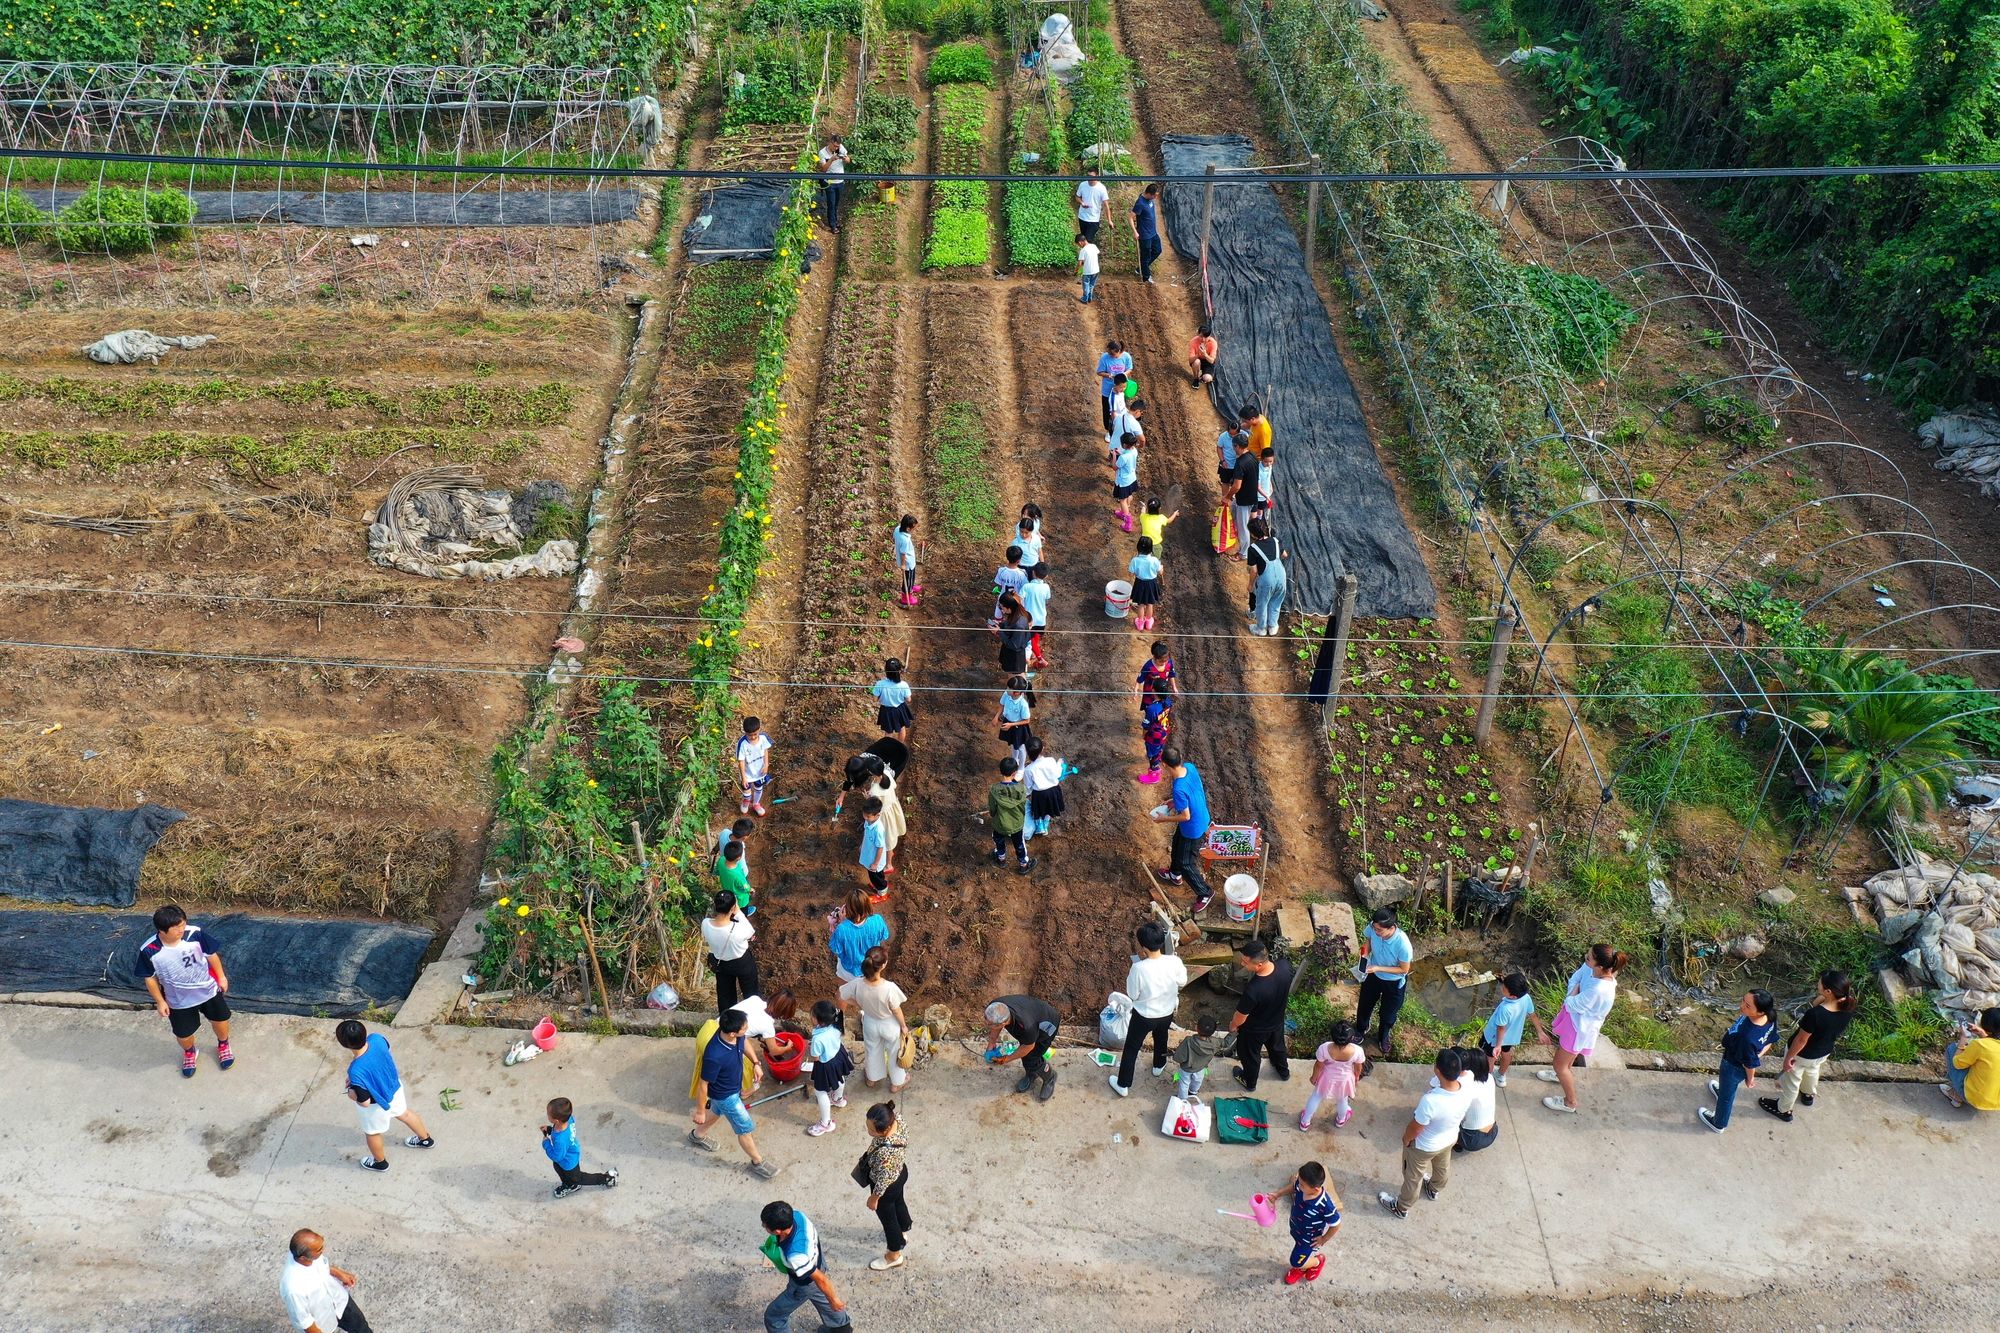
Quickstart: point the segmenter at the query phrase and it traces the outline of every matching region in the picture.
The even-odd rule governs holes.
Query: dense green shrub
[[[10,245],[41,239],[46,235],[51,220],[49,215],[34,205],[20,190],[0,190],[0,244]]]
[[[982,35],[994,28],[994,12],[989,0],[938,0],[931,12],[928,27],[933,40],[943,42]]]
[[[57,215],[55,226],[56,240],[63,250],[81,253],[130,253],[147,249],[156,242],[165,243],[184,237],[195,210],[189,196],[176,190],[147,191],[121,186],[92,186]]]
[[[930,28],[934,6],[931,0],[883,0],[883,11],[886,24],[892,30],[922,32]]]
[[[743,14],[739,27],[743,31],[757,33],[779,32],[789,29],[826,30],[859,34],[862,26],[861,0],[752,0]]]
[[[966,40],[941,46],[933,53],[926,74],[927,83],[933,87],[949,84],[967,84],[992,85],[994,71],[990,54],[984,45],[978,41]]]
[[[1528,292],[1548,315],[1560,364],[1574,378],[1596,378],[1607,372],[1609,354],[1636,316],[1629,306],[1600,282],[1582,274],[1528,265],[1521,275]]]
[[[792,124],[805,122],[811,114],[821,72],[822,43],[793,34],[733,41],[716,62],[724,92],[723,127],[730,128],[751,124]]]

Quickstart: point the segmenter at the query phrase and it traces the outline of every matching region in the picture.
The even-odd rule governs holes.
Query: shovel
[[[1244,1116],[1237,1116],[1233,1118],[1235,1124],[1243,1128],[1268,1130],[1270,1127],[1267,1123],[1257,1122]]]

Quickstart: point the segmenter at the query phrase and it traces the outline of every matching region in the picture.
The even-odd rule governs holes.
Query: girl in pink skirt
[[[1551,1026],[1558,1043],[1554,1056],[1554,1069],[1538,1071],[1539,1080],[1561,1085],[1561,1096],[1544,1096],[1543,1105],[1552,1111],[1574,1115],[1579,1107],[1573,1067],[1580,1057],[1587,1057],[1612,1009],[1617,991],[1617,973],[1628,960],[1627,954],[1601,942],[1592,947],[1583,964],[1571,975],[1563,1004]]]
[[[1339,1020],[1330,1027],[1329,1040],[1316,1049],[1312,1081],[1313,1088],[1298,1123],[1301,1131],[1309,1131],[1313,1117],[1324,1102],[1333,1100],[1336,1114],[1335,1127],[1343,1127],[1352,1117],[1351,1098],[1355,1095],[1365,1063],[1365,1055],[1350,1024]]]

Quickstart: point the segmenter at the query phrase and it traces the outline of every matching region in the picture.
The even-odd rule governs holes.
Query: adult
[[[324,1257],[324,1238],[310,1229],[299,1229],[289,1240],[289,1259],[281,1275],[280,1293],[293,1327],[303,1333],[373,1333],[351,1292],[358,1280],[352,1272],[333,1266]]]
[[[2000,1110],[2000,1006],[1984,1010],[1976,1022],[1963,1025],[1957,1037],[1947,1048],[1944,1061],[1947,1082],[1938,1085],[1941,1092],[1960,1110],[1968,1106],[1981,1111]]]
[[[767,997],[755,994],[746,996],[702,1024],[695,1037],[695,1050],[699,1053],[705,1051],[712,1037],[719,1031],[721,1012],[738,1012],[744,1019],[744,1079],[752,1095],[761,1085],[772,1059],[771,1044],[777,1035],[780,1022],[792,1027],[796,1009],[796,998],[790,990],[781,988]],[[700,1094],[701,1064],[698,1057],[690,1075],[689,1095],[692,1100]]]
[[[1205,321],[1200,324],[1194,337],[1190,340],[1188,362],[1190,374],[1195,387],[1213,382],[1215,366],[1219,353],[1219,346],[1210,322]]]
[[[1285,1044],[1286,1009],[1295,973],[1290,962],[1272,958],[1263,940],[1253,937],[1238,949],[1238,961],[1248,978],[1230,1023],[1230,1030],[1236,1034],[1239,1065],[1232,1075],[1236,1082],[1247,1091],[1255,1091],[1263,1057],[1267,1054],[1273,1074],[1281,1081],[1289,1081],[1290,1072]]]
[[[1077,217],[1081,236],[1086,242],[1095,243],[1109,197],[1107,188],[1101,183],[1099,169],[1093,165],[1087,171],[1086,178],[1078,184],[1073,196],[1077,206]]]
[[[1167,747],[1161,759],[1172,780],[1170,802],[1149,815],[1155,822],[1173,823],[1170,864],[1156,873],[1162,881],[1171,885],[1187,884],[1194,892],[1193,913],[1200,914],[1208,905],[1214,893],[1201,871],[1199,853],[1210,827],[1211,819],[1203,780],[1196,766],[1186,761],[1176,747]]]
[[[839,134],[833,134],[826,138],[817,156],[822,176],[820,191],[823,218],[830,230],[839,231],[839,213],[844,184],[844,174],[850,153]]]
[[[885,1235],[885,1254],[868,1265],[873,1271],[885,1271],[903,1266],[912,1222],[904,1197],[908,1177],[906,1134],[893,1101],[873,1104],[866,1114],[872,1140],[867,1155],[869,1196],[867,1206],[876,1214]]]
[[[908,997],[899,986],[885,977],[887,953],[882,947],[871,948],[861,963],[859,976],[841,986],[837,996],[843,1009],[858,1014],[864,1046],[864,1079],[869,1087],[878,1087],[886,1077],[892,1093],[900,1091],[909,1078],[909,1071],[901,1066],[898,1056],[911,1030],[903,1009]]]
[[[1377,1195],[1381,1205],[1399,1220],[1406,1216],[1420,1189],[1425,1198],[1435,1199],[1448,1182],[1451,1157],[1472,1100],[1469,1091],[1463,1087],[1464,1067],[1460,1051],[1447,1047],[1435,1057],[1433,1086],[1422,1095],[1402,1136],[1403,1180],[1399,1194],[1392,1195],[1385,1190]]]
[[[1279,633],[1280,616],[1288,588],[1288,578],[1284,562],[1290,556],[1273,534],[1269,520],[1261,516],[1250,519],[1245,554],[1252,579],[1250,631],[1255,636],[1276,637]]]
[[[734,1008],[721,1014],[716,1031],[701,1052],[692,1126],[686,1139],[692,1148],[713,1154],[715,1146],[706,1136],[708,1129],[720,1120],[728,1119],[749,1161],[749,1170],[761,1179],[772,1179],[779,1170],[764,1160],[754,1140],[754,1121],[744,1103],[744,1071],[746,1055],[745,1014]]]
[[[1033,635],[1032,619],[1015,592],[1009,591],[1000,597],[1001,616],[998,630],[1000,641],[998,664],[1003,675],[1011,678],[1025,674]]]
[[[843,984],[860,976],[864,960],[871,950],[886,943],[890,937],[889,925],[876,911],[871,895],[859,889],[852,889],[847,895],[842,918],[833,928],[830,942],[836,973]]]
[[[875,782],[876,778],[885,775],[891,779],[890,790],[894,791],[894,781],[908,770],[909,752],[907,745],[892,736],[883,736],[844,764],[843,783],[837,796],[834,818],[838,818],[849,792],[860,791],[864,801],[869,794],[884,798],[885,812],[893,803],[898,821],[902,818],[900,793],[896,792],[897,799],[892,803]]]
[[[1235,534],[1239,560],[1248,563],[1249,525],[1253,517],[1260,474],[1260,460],[1255,447],[1239,448],[1231,469],[1228,500],[1231,522]]]
[[[1796,1105],[1814,1106],[1819,1078],[1825,1062],[1853,1020],[1858,1001],[1849,973],[1831,968],[1820,975],[1815,1002],[1800,1016],[1796,1031],[1788,1043],[1781,1066],[1777,1097],[1757,1099],[1760,1109],[1787,1123],[1792,1121]]]
[[[1412,967],[1413,947],[1407,934],[1401,929],[1393,908],[1383,907],[1374,913],[1365,939],[1364,972],[1357,1004],[1355,1026],[1366,1040],[1371,1015],[1379,1014],[1375,1043],[1378,1053],[1386,1057],[1389,1053],[1390,1036],[1406,997],[1408,975]]]
[[[209,948],[210,942],[179,906],[169,903],[157,908],[151,918],[156,931],[140,947],[138,968],[159,1015],[169,1020],[170,1030],[181,1047],[181,1075],[191,1079],[197,1071],[197,1036],[202,1018],[208,1018],[217,1039],[216,1054],[219,1067],[226,1070],[235,1062],[229,1036],[232,1013],[226,998],[229,983],[220,955]]]
[[[1120,386],[1116,382],[1116,377],[1130,373],[1134,367],[1133,359],[1120,340],[1113,339],[1108,341],[1097,362],[1096,373],[1100,381],[1100,400],[1102,423],[1107,444],[1111,444],[1114,421],[1114,402],[1122,403]]]
[[[1497,1138],[1497,1088],[1492,1076],[1492,1058],[1481,1049],[1460,1051],[1464,1066],[1464,1076],[1461,1082],[1470,1099],[1454,1149],[1458,1153],[1476,1152],[1490,1146]]]
[[[1579,1058],[1588,1056],[1615,1002],[1618,971],[1627,963],[1628,955],[1605,943],[1593,944],[1581,966],[1570,976],[1562,1006],[1551,1026],[1558,1043],[1554,1055],[1554,1069],[1537,1071],[1538,1080],[1560,1084],[1562,1094],[1543,1097],[1543,1106],[1558,1113],[1575,1114],[1579,1107],[1573,1067]]]
[[[1149,183],[1135,200],[1130,211],[1130,221],[1138,247],[1139,274],[1144,283],[1152,283],[1151,269],[1162,253],[1162,245],[1158,225],[1158,209],[1160,197],[1160,186],[1156,183]]]
[[[756,931],[746,917],[733,892],[725,888],[712,895],[710,915],[702,921],[701,932],[716,985],[718,1011],[731,1008],[744,998],[758,994],[762,987],[753,946]]]
[[[1046,1002],[1025,994],[999,997],[986,1007],[984,1016],[989,1026],[988,1047],[990,1062],[997,1066],[1020,1060],[1024,1074],[1014,1087],[1015,1093],[1026,1093],[1039,1082],[1038,1100],[1047,1101],[1052,1096],[1057,1074],[1048,1061],[1048,1053],[1059,1030],[1060,1018],[1057,1010]],[[1013,1037],[1017,1043],[1016,1051],[1008,1054],[997,1054],[1003,1032]]]
[[[1159,1079],[1167,1073],[1169,1030],[1179,1005],[1180,994],[1188,979],[1184,962],[1177,956],[1165,953],[1166,929],[1156,921],[1147,921],[1134,932],[1138,951],[1129,968],[1124,988],[1133,1005],[1117,1075],[1109,1079],[1112,1089],[1121,1097],[1129,1096],[1142,1046],[1150,1035],[1153,1042],[1152,1076]]]
[[[761,1209],[760,1220],[769,1237],[764,1251],[786,1276],[787,1286],[764,1310],[765,1333],[785,1333],[797,1309],[810,1302],[819,1316],[822,1328],[849,1328],[852,1321],[826,1269],[818,1230],[805,1214],[783,1201],[774,1201]]]
[[[1739,1007],[1739,1014],[1724,1036],[1717,1077],[1709,1081],[1709,1090],[1715,1101],[1714,1110],[1701,1106],[1697,1111],[1698,1120],[1714,1133],[1725,1133],[1733,1114],[1733,1107],[1739,1087],[1746,1085],[1755,1088],[1755,1074],[1777,1031],[1776,1002],[1767,990],[1753,989],[1745,993]]]
[[[369,1154],[359,1162],[364,1169],[378,1173],[389,1169],[382,1137],[392,1123],[399,1120],[413,1132],[403,1141],[407,1148],[428,1149],[435,1145],[420,1115],[408,1108],[403,1084],[386,1038],[368,1032],[364,1023],[355,1018],[339,1021],[335,1030],[336,1042],[352,1056],[345,1073],[345,1093],[355,1104]]]

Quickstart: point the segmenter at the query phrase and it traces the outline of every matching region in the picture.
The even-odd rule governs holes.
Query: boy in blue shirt
[[[336,1025],[336,1042],[354,1054],[345,1074],[346,1096],[356,1103],[360,1125],[370,1153],[359,1164],[368,1171],[383,1172],[389,1168],[382,1136],[393,1121],[400,1120],[414,1132],[405,1139],[405,1147],[427,1149],[435,1145],[420,1116],[408,1109],[403,1084],[386,1039],[378,1034],[369,1034],[361,1020],[347,1019]]]
[[[542,1149],[553,1165],[560,1182],[553,1192],[555,1198],[568,1197],[587,1185],[615,1188],[618,1182],[618,1171],[613,1167],[602,1173],[580,1171],[580,1149],[575,1132],[572,1103],[568,1098],[556,1097],[547,1104],[546,1111],[549,1123],[541,1127]]]
[[[1413,948],[1407,934],[1400,929],[1394,910],[1386,907],[1374,912],[1369,932],[1364,940],[1366,955],[1354,1027],[1365,1036],[1371,1015],[1379,1004],[1380,1014],[1376,1047],[1383,1056],[1389,1056],[1390,1035],[1406,996],[1406,984],[1413,957]]]
[[[844,1304],[825,1269],[819,1233],[807,1216],[784,1201],[774,1201],[763,1208],[759,1217],[768,1235],[762,1251],[787,1277],[787,1287],[765,1309],[764,1324],[767,1333],[785,1333],[797,1308],[809,1302],[814,1306],[822,1328],[847,1328],[852,1325]]]
[[[888,857],[886,837],[881,821],[883,802],[879,797],[870,796],[863,803],[863,821],[859,860],[877,901],[888,893],[887,871]]]
[[[1545,1044],[1550,1043],[1550,1034],[1535,1010],[1527,978],[1519,970],[1508,973],[1502,980],[1503,997],[1496,1005],[1483,1030],[1480,1044],[1483,1051],[1495,1061],[1495,1086],[1505,1088],[1514,1048],[1519,1044],[1528,1022],[1532,1021],[1540,1041]]]
[[[1288,1270],[1284,1279],[1287,1285],[1316,1280],[1322,1274],[1325,1264],[1324,1247],[1338,1230],[1342,1219],[1339,1202],[1322,1164],[1312,1161],[1304,1164],[1271,1198],[1290,1196],[1290,1233],[1293,1241]]]

